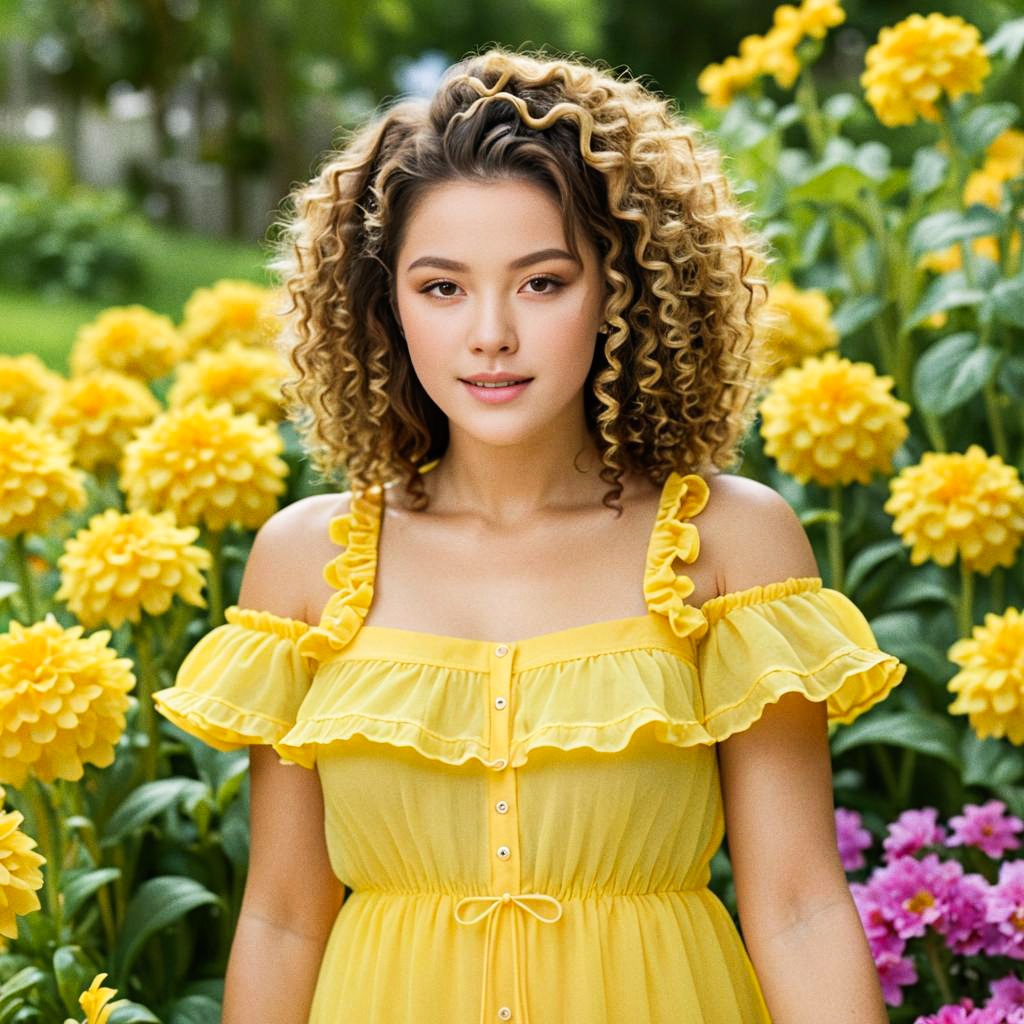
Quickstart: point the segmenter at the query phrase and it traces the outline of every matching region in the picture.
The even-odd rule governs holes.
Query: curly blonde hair
[[[298,375],[283,384],[289,419],[297,425],[315,469],[327,477],[341,469],[353,491],[401,477],[414,510],[427,507],[420,469],[441,456],[448,444],[448,420],[423,389],[412,367],[396,313],[393,271],[408,215],[425,188],[452,180],[522,179],[545,187],[560,202],[567,245],[578,259],[577,237],[583,231],[598,249],[606,285],[604,319],[611,332],[598,335],[584,393],[586,422],[603,460],[600,475],[610,486],[603,503],[620,498],[622,472],[641,472],[659,486],[671,472],[730,467],[750,425],[759,388],[755,320],[768,295],[766,241],[747,226],[751,215],[733,196],[718,153],[670,103],[628,77],[615,78],[604,66],[496,47],[451,66],[431,99],[400,99],[355,130],[342,147],[329,153],[315,177],[295,190],[274,263],[290,301],[281,343]]]

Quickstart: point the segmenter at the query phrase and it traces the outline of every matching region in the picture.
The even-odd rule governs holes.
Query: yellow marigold
[[[276,291],[243,280],[223,279],[211,286],[196,289],[185,304],[183,321],[180,329],[186,345],[186,358],[192,358],[202,350],[223,348],[230,340],[249,345],[270,345],[280,330],[280,323],[273,310],[278,299]]]
[[[877,375],[872,364],[843,359],[834,351],[819,357],[809,357],[799,366],[786,369],[774,380],[760,406],[765,452],[776,459],[780,468],[802,482],[813,480],[825,486],[853,482],[869,483],[874,471],[890,472],[892,455],[906,439],[909,405],[888,394],[894,382],[891,377]]]
[[[122,467],[121,481],[131,509],[170,509],[180,525],[204,525],[215,531],[234,523],[244,528],[258,528],[276,509],[276,496],[284,491],[288,465],[282,460],[283,442],[275,425],[260,423],[252,413],[236,415],[225,402],[210,408],[198,402],[168,411],[142,429],[126,447]]]
[[[979,203],[997,210],[1001,206],[1003,199],[1003,181],[985,168],[971,172],[965,184],[963,196],[965,206]]]
[[[212,558],[208,551],[191,543],[199,536],[195,526],[177,528],[171,512],[153,513],[142,510],[126,513],[108,509],[90,518],[89,524],[66,542],[64,552],[58,559],[62,584],[54,597],[68,603],[68,607],[87,629],[104,624],[118,629],[124,621],[139,622],[143,610],[151,615],[160,615],[168,609],[176,595],[189,604],[202,608],[207,606],[201,592],[204,584],[202,571],[210,569]]]
[[[127,693],[136,685],[130,659],[117,657],[117,651],[106,644],[111,634],[107,629],[82,637],[84,626],[62,627],[51,612],[43,620],[26,627],[12,620],[8,632],[0,635],[0,692],[5,696],[0,710],[0,777],[20,789],[29,774],[47,785],[59,778],[76,781],[84,775],[84,762],[107,768],[114,760],[114,748],[125,728],[124,711],[135,702]]]
[[[979,738],[1007,738],[1016,745],[1024,744],[1024,623],[1024,617],[1016,608],[1008,608],[1002,616],[987,612],[983,625],[974,625],[971,637],[958,640],[949,648],[948,657],[961,669],[947,684],[948,691],[958,695],[948,710],[955,714],[966,714]]]
[[[784,280],[772,285],[768,301],[762,308],[764,356],[767,372],[773,375],[791,366],[798,365],[805,357],[836,347],[839,339],[838,332],[831,319],[832,307],[825,293],[818,289],[801,290]]]
[[[894,518],[893,528],[912,549],[910,559],[915,566],[929,559],[948,567],[959,554],[965,568],[988,574],[997,565],[1012,566],[1024,532],[1024,489],[1015,466],[1005,464],[998,455],[987,456],[979,445],[972,444],[965,453],[925,453],[919,464],[905,468],[890,481],[890,496],[883,509]]]
[[[708,105],[716,109],[725,109],[737,95],[749,87],[759,76],[759,70],[748,60],[735,56],[729,56],[721,64],[713,63],[704,68],[698,76],[697,82],[698,90],[708,97]]]
[[[946,249],[930,251],[924,254],[919,261],[919,266],[937,273],[945,273],[962,268],[962,252],[959,244],[955,244]],[[999,240],[994,236],[983,236],[972,239],[970,244],[972,252],[996,263],[1000,262]],[[1021,251],[1021,234],[1019,230],[1010,236],[1010,253],[1015,256]]]
[[[802,30],[804,34],[817,39],[823,38],[829,28],[835,27],[845,22],[845,13],[840,4],[835,0],[804,0],[798,12]]]
[[[223,349],[201,352],[193,360],[182,365],[168,394],[168,405],[179,408],[197,398],[210,405],[228,402],[236,413],[252,412],[259,420],[279,420],[283,414],[282,381],[288,373],[288,368],[280,354],[272,348],[245,345],[230,341]]]
[[[0,536],[11,537],[26,531],[41,533],[66,510],[82,508],[85,504],[84,473],[72,466],[72,453],[66,442],[47,428],[20,418],[11,420],[0,418]]]
[[[940,113],[935,103],[943,93],[952,101],[966,92],[978,92],[991,67],[977,28],[960,17],[933,13],[926,16],[915,13],[896,25],[882,29],[876,43],[865,53],[866,69],[859,80],[866,91],[866,98],[881,122],[890,127],[912,124],[919,118],[938,122]]]
[[[1006,129],[992,142],[986,151],[985,164],[989,173],[1003,181],[1011,180],[1024,173],[1024,132],[1016,129]]]
[[[9,419],[20,418],[35,420],[46,397],[61,384],[63,377],[47,368],[38,356],[30,353],[16,356],[0,355],[0,415]]]
[[[107,977],[107,972],[95,976],[88,990],[82,993],[79,998],[79,1004],[86,1015],[85,1022],[78,1022],[69,1018],[65,1020],[65,1024],[108,1024],[110,1018],[114,1009],[123,1004],[123,1000],[107,1005],[116,993],[117,989],[102,987],[102,983]]]
[[[740,44],[740,53],[753,61],[762,75],[771,75],[781,88],[791,88],[800,72],[801,64],[796,55],[796,48],[802,36],[802,29],[799,23],[787,23],[783,21],[772,28],[764,37],[754,36],[749,37]],[[749,45],[749,52],[744,54],[744,44]]]
[[[72,374],[76,376],[97,369],[109,369],[146,380],[159,378],[168,374],[182,357],[182,341],[171,319],[138,304],[121,307],[112,307],[104,311],[92,322],[79,329],[71,350],[70,363]]]
[[[123,449],[138,428],[152,420],[161,410],[161,405],[143,381],[112,370],[95,370],[70,379],[47,400],[41,412],[40,420],[61,436],[72,448],[76,464],[92,472],[101,466],[116,466],[121,457]]]
[[[20,831],[20,826],[24,820],[23,815],[16,810],[4,811],[3,804],[6,794],[0,785],[0,935],[10,939],[16,939],[18,935],[16,917],[26,915],[41,908],[36,892],[44,885],[40,866],[46,862],[44,857],[35,852],[36,844],[31,837]]]

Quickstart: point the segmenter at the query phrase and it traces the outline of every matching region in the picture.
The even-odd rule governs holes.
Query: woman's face
[[[477,440],[502,446],[537,440],[560,430],[580,430],[584,421],[583,386],[593,358],[603,307],[603,274],[590,239],[579,239],[583,266],[570,257],[563,232],[560,207],[543,188],[530,182],[505,180],[488,183],[452,182],[434,186],[414,205],[395,264],[396,303],[413,367],[425,391],[448,418],[453,437],[460,431]],[[479,374],[527,378],[527,383],[507,388],[482,388],[465,381]]]

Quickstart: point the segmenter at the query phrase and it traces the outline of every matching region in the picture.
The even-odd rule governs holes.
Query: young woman
[[[279,511],[257,534],[236,607],[187,656],[174,686],[155,695],[162,714],[221,750],[250,747],[252,858],[225,985],[224,1024],[439,1024],[511,1021],[533,1024],[883,1024],[882,991],[837,852],[826,721],[848,721],[888,695],[905,668],[878,648],[863,615],[841,594],[823,586],[808,540],[790,506],[767,486],[727,473],[753,415],[755,315],[765,296],[765,254],[721,172],[717,151],[660,97],[599,67],[495,49],[454,66],[429,101],[404,100],[377,114],[298,192],[282,268],[292,302],[288,346],[297,375],[286,386],[317,467],[345,471],[350,491],[307,497]],[[709,887],[711,857],[727,836],[742,934]]]

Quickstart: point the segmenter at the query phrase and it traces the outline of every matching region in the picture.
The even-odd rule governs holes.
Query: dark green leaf
[[[953,599],[946,588],[939,582],[922,577],[916,574],[907,574],[896,580],[890,588],[886,596],[885,609],[897,609],[909,607],[928,602],[938,602],[942,604],[953,604]]]
[[[964,766],[963,781],[964,785],[990,786],[1015,784],[1024,776],[1024,755],[1007,743],[995,738],[980,739],[972,729],[965,729],[962,745],[962,757]]]
[[[1018,276],[1011,279],[1005,279],[997,282],[991,294],[991,300],[993,309],[997,318],[1007,324],[1024,328],[1024,276]]]
[[[845,589],[851,593],[855,592],[872,571],[884,562],[899,555],[903,546],[902,541],[898,538],[894,538],[874,543],[861,550],[850,560],[845,577]]]
[[[206,787],[197,780],[181,777],[156,780],[146,784],[133,791],[110,818],[104,831],[103,842],[107,844],[119,841],[129,834],[140,829],[154,818],[179,800],[185,798],[194,798],[207,792]]]
[[[877,316],[884,307],[882,300],[875,296],[855,296],[846,300],[832,316],[832,320],[841,337],[846,337],[854,333]]]
[[[964,306],[976,305],[984,301],[987,293],[980,288],[969,286],[961,271],[953,271],[942,275],[933,280],[918,306],[910,315],[905,326],[909,329],[918,326],[934,313]]]
[[[119,1000],[108,1005],[114,1009],[109,1019],[109,1024],[162,1024],[162,1021],[153,1012],[143,1005],[126,1000]]]
[[[988,207],[973,203],[967,210],[942,210],[924,217],[915,224],[910,234],[909,245],[914,258],[927,251],[943,249],[962,240],[968,240],[978,237],[994,235],[1001,231],[1004,219],[997,212]]]
[[[1024,356],[1014,355],[1004,359],[1000,366],[997,377],[999,387],[1004,393],[1017,400],[1024,400]]]
[[[105,884],[118,878],[122,874],[118,867],[109,867],[88,871],[77,876],[71,881],[66,883],[63,888],[65,917],[69,920],[73,918],[82,904]]]
[[[945,685],[955,672],[955,667],[932,644],[911,641],[900,644],[898,643],[886,648],[903,662],[927,679],[938,684]]]
[[[167,1024],[220,1024],[221,1016],[221,1004],[209,996],[199,995],[189,995],[175,1001],[172,1005],[167,1018]]]
[[[924,711],[908,711],[884,715],[865,716],[844,727],[838,729],[832,740],[832,751],[834,756],[870,743],[877,743],[909,749],[942,760],[960,773],[962,769],[958,732],[948,717]]]
[[[976,348],[977,337],[969,332],[952,335],[931,346],[918,361],[914,369],[913,386],[916,401],[922,409],[940,415],[948,413],[978,394],[991,374],[998,357],[996,351],[988,347]]]

